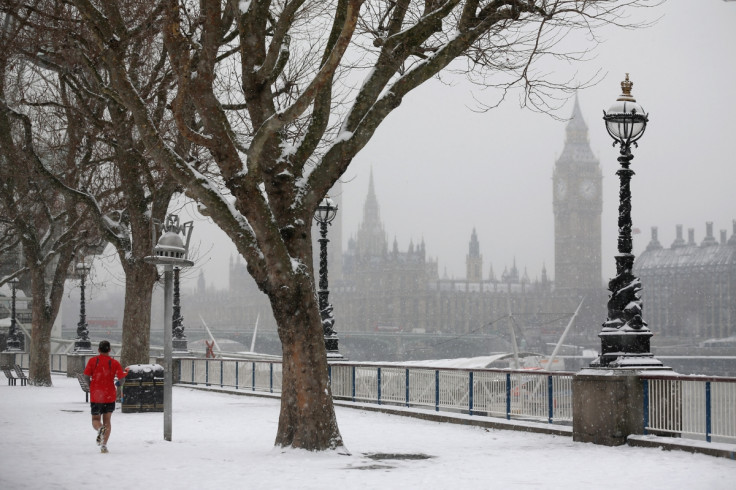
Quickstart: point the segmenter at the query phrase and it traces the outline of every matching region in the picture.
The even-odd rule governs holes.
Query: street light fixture
[[[318,296],[320,313],[323,327],[324,340],[328,359],[337,359],[344,360],[344,357],[339,353],[338,344],[339,339],[334,328],[334,324],[333,307],[329,302],[327,252],[327,226],[330,225],[336,216],[338,208],[330,198],[326,196],[317,207],[314,218],[320,224],[320,251],[319,284]]]
[[[6,348],[5,352],[21,352],[21,345],[20,332],[17,326],[16,319],[16,289],[19,281],[15,278],[9,281],[12,290],[11,301],[11,322],[6,343]]]
[[[152,223],[153,256],[144,257],[144,261],[151,264],[164,266],[164,398],[164,440],[172,441],[172,400],[173,372],[172,352],[173,348],[172,329],[168,328],[172,323],[172,278],[174,266],[178,268],[192,266],[194,262],[187,258],[193,225],[191,221],[180,225],[178,215],[169,214],[163,224],[155,220]],[[159,233],[161,238],[156,238]]]
[[[88,326],[86,322],[85,297],[85,279],[91,268],[84,258],[83,256],[81,261],[75,265],[75,269],[80,279],[80,319],[77,328],[77,336],[74,345],[74,352],[91,352],[91,342],[89,336]]]
[[[622,93],[608,111],[604,111],[604,119],[608,133],[614,139],[613,146],[620,146],[620,154],[618,158],[621,168],[616,172],[620,179],[618,229],[618,254],[615,258],[617,275],[609,281],[610,298],[608,302],[608,317],[599,335],[601,342],[601,356],[591,363],[591,367],[612,368],[662,368],[662,363],[653,356],[650,351],[651,332],[642,318],[643,303],[640,297],[641,282],[632,272],[635,257],[632,252],[632,241],[631,198],[630,181],[635,172],[629,168],[632,159],[631,146],[638,146],[637,142],[643,135],[648,122],[648,115],[631,94],[632,83],[627,72],[625,80],[621,83]]]

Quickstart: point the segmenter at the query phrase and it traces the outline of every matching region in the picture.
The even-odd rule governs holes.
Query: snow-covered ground
[[[0,379],[0,489],[136,489],[244,489],[425,489],[476,488],[584,489],[599,488],[718,490],[736,488],[736,461],[689,453],[646,448],[608,447],[575,443],[568,437],[483,429],[337,407],[338,423],[351,455],[327,454],[273,448],[279,409],[279,400],[199,391],[183,387],[174,388],[173,441],[163,441],[163,413],[127,414],[115,411],[108,454],[100,454],[91,428],[89,410],[76,380],[54,375],[54,388],[6,386],[4,377]],[[371,459],[370,455],[383,454],[416,455],[414,459]]]

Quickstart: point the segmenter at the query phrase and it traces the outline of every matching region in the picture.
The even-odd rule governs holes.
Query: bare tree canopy
[[[162,166],[232,239],[261,290],[269,297],[276,318],[284,355],[281,415],[276,444],[318,450],[342,446],[331,399],[322,327],[313,282],[310,233],[313,214],[318,204],[387,117],[413,89],[447,69],[463,72],[481,84],[501,90],[522,86],[527,104],[543,112],[559,91],[572,88],[577,82],[555,79],[554,74],[535,72],[535,60],[546,56],[571,61],[585,56],[588,46],[571,47],[563,42],[569,33],[581,28],[594,40],[594,30],[602,24],[620,24],[627,9],[657,2],[597,0],[236,0],[162,1],[71,0],[63,8],[78,18],[78,39],[91,54],[84,62],[105,66],[105,94],[129,110],[148,157]],[[142,48],[133,41],[140,31],[160,21],[161,30],[150,46],[165,54],[177,86],[170,107],[178,133],[203,152],[176,152],[169,135],[154,122],[155,113],[135,75],[134,50]],[[41,8],[45,2],[34,2],[29,8]]]

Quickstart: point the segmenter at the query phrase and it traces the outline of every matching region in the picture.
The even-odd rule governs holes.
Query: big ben
[[[602,289],[601,248],[602,175],[599,163],[591,150],[588,138],[588,128],[584,120],[576,97],[572,116],[566,127],[566,138],[563,151],[555,164],[553,175],[553,201],[555,232],[555,288],[561,290],[579,290]]]

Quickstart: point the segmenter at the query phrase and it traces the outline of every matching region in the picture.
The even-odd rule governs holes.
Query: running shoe
[[[108,449],[107,449],[106,445],[101,445],[101,453],[108,453]]]
[[[97,445],[99,446],[103,444],[104,437],[106,432],[106,427],[107,426],[103,425],[98,429],[96,440]]]

